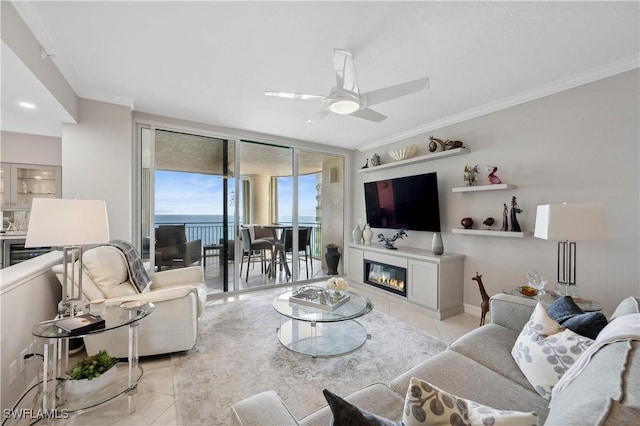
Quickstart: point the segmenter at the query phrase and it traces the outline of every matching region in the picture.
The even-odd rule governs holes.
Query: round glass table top
[[[150,302],[136,303],[127,302],[131,305],[124,304],[120,305],[106,306],[104,318],[105,322],[105,327],[76,334],[65,330],[57,326],[57,320],[44,321],[33,326],[32,330],[32,334],[37,337],[50,338],[76,338],[88,335],[101,333],[113,329],[129,325],[142,319],[153,312],[155,308],[154,304]]]
[[[297,290],[297,289],[282,294],[274,300],[273,305],[276,311],[282,315],[299,321],[316,322],[333,322],[344,321],[360,317],[370,312],[373,308],[373,303],[367,297],[351,292],[346,291],[342,293],[349,296],[349,300],[331,310],[327,310],[320,308],[304,304],[290,299]]]

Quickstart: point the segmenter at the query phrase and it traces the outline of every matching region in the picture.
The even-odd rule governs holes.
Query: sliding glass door
[[[167,129],[159,129],[143,124],[138,126],[140,140],[138,209],[139,243],[145,264],[157,271],[197,265],[202,267],[209,294],[288,284],[327,277],[327,268],[324,259],[325,246],[330,243],[342,245],[343,213],[344,158],[261,141],[231,140]]]

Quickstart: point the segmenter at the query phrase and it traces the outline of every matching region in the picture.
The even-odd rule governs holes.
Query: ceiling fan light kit
[[[368,108],[369,105],[373,105],[421,91],[428,87],[429,78],[427,77],[387,87],[361,94],[358,88],[353,57],[349,51],[341,49],[334,49],[333,53],[337,87],[332,90],[328,96],[313,95],[301,93],[295,93],[272,91],[265,91],[265,95],[275,97],[298,100],[319,100],[324,101],[326,105],[317,116],[319,120],[330,112],[342,115],[350,115],[370,121],[379,122],[386,120],[386,116]],[[308,124],[317,120],[308,120]]]

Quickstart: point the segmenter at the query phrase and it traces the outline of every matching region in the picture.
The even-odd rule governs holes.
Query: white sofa
[[[141,293],[131,282],[125,258],[120,250],[112,246],[99,246],[85,252],[83,258],[83,298],[85,303],[98,299],[106,299],[107,306],[133,300],[144,300],[155,304],[155,311],[140,322],[138,333],[138,347],[140,356],[146,356],[188,350],[194,346],[199,332],[199,319],[203,312],[206,299],[206,291],[201,267],[189,267],[164,271],[150,274],[151,285]],[[84,338],[87,354],[92,355],[105,348],[111,355],[120,358],[128,357],[128,327],[122,327],[117,329]],[[52,267],[61,284],[63,281],[63,264]],[[77,263],[75,269],[75,278],[79,273]]]

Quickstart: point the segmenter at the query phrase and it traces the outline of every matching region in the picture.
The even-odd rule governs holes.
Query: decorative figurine
[[[374,153],[371,159],[371,165],[372,167],[379,166],[381,163],[380,158],[378,154]]]
[[[453,149],[464,147],[463,146],[463,142],[459,141],[457,141],[448,140],[444,142],[446,143],[445,144],[448,150]]]
[[[495,223],[495,219],[491,217],[487,217],[482,223],[490,228]]]
[[[476,271],[476,276],[471,279],[477,281],[482,299],[481,308],[481,315],[480,326],[485,325],[485,317],[489,310],[489,297],[485,290],[484,286],[482,282],[482,275],[480,275]]]
[[[461,222],[462,226],[466,229],[471,229],[473,224],[473,219],[470,217],[466,217],[461,220]]]
[[[508,209],[506,203],[502,205],[504,205],[503,212],[503,221],[501,231],[508,231],[508,221],[507,217],[508,213]]]
[[[464,172],[464,179],[466,183],[466,186],[476,186],[477,184],[478,179],[477,175],[479,172],[478,165],[473,166],[475,167],[470,167],[467,165],[465,165]]]
[[[363,169],[369,168],[368,162],[369,164],[369,160],[367,157],[365,165],[360,168]]]
[[[488,177],[489,182],[492,184],[498,184],[502,183],[501,179],[497,176],[495,174],[498,170],[497,166],[486,165],[486,171],[489,172]]]
[[[438,144],[440,147],[440,151],[450,150],[451,149],[460,148],[464,145],[462,141],[455,141],[447,139],[445,142],[441,139],[430,136],[429,139],[430,143],[428,145],[428,149],[430,152],[434,152],[438,150]]]
[[[402,239],[404,236],[408,236],[406,229],[401,229],[401,230],[397,232],[394,236],[390,238],[386,238],[382,233],[378,234],[378,242],[383,242],[385,243],[385,247],[383,248],[387,249],[396,250],[397,248],[393,246],[393,242],[400,238]]]
[[[445,151],[446,147],[445,148],[445,143],[443,140],[430,136],[429,139],[430,142],[428,148],[430,152],[434,152],[438,150],[438,144],[440,147],[440,151]]]
[[[516,232],[521,232],[521,229],[519,224],[517,220],[516,214],[522,213],[524,211],[519,208],[519,207],[515,196],[512,197],[511,206],[511,211],[510,215],[511,221],[511,231]]]

